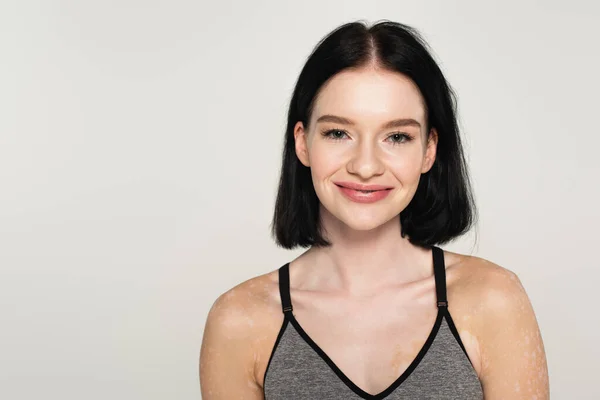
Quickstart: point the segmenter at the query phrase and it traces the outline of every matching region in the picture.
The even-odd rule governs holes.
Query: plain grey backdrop
[[[316,43],[334,27],[348,21],[388,19],[412,25],[421,31],[459,98],[459,114],[480,213],[479,230],[444,248],[483,257],[517,273],[531,297],[542,332],[548,359],[552,399],[599,399],[597,380],[599,323],[598,190],[600,31],[598,2],[588,1],[266,1],[11,1],[2,0],[0,10],[0,399],[199,399],[198,356],[206,315],[217,296],[243,280],[273,270],[302,252],[278,249],[268,234],[279,171],[286,107],[301,66]]]

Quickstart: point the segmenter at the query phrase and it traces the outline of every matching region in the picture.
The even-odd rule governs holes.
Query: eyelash
[[[385,139],[387,139],[396,135],[400,135],[404,140],[400,141],[395,141],[394,140],[393,145],[398,145],[409,142],[414,139],[413,138],[413,137],[407,134],[399,132],[396,132],[391,134]],[[327,138],[335,141],[342,140],[342,138],[336,138],[331,135],[334,132],[342,132],[347,135],[346,131],[342,129],[330,129],[322,132],[322,135]]]

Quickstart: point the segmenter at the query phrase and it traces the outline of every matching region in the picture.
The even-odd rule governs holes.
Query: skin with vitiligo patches
[[[519,281],[514,274],[483,259],[446,252],[446,259],[453,260],[447,270],[448,298],[452,315],[467,352],[486,391],[486,398],[547,399],[547,369],[543,344],[537,326],[531,318],[531,307]],[[431,278],[412,286],[393,290],[369,299],[370,306],[362,306],[357,302],[300,287],[291,289],[295,316],[305,330],[354,383],[372,393],[377,393],[386,388],[406,370],[424,343],[435,319],[435,307],[425,306],[434,303],[434,283]],[[247,388],[261,393],[264,373],[282,321],[276,270],[243,283],[222,296],[210,310],[218,315],[227,335],[233,335],[237,332],[247,332],[243,341],[248,350],[248,361],[244,375]],[[490,330],[484,316],[489,313],[490,304],[507,324],[495,324]],[[207,345],[203,350],[206,360],[229,356],[226,349],[220,351]],[[513,295],[503,292],[503,285],[515,286],[518,301],[511,308],[507,303]],[[389,304],[391,300],[406,307],[386,311],[380,304]],[[294,265],[299,271],[302,267],[301,257]],[[204,378],[207,385],[212,376],[209,372]],[[304,280],[299,272],[295,276],[299,283]],[[231,311],[230,303],[236,304],[235,311]],[[348,305],[346,309],[339,307],[345,301]],[[511,315],[502,316],[505,310]],[[211,369],[207,364],[200,368]]]
[[[392,353],[393,354],[390,371],[392,373],[387,375],[389,380],[394,380],[404,372],[415,358],[415,354],[417,354],[423,345],[421,338],[418,340],[413,340],[412,342],[403,344],[397,344]]]

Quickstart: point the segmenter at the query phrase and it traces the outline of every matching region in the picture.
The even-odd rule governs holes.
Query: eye
[[[337,129],[331,129],[323,132],[322,133],[323,136],[329,138],[333,140],[339,140],[343,139],[343,136],[348,134],[343,130]]]
[[[413,138],[410,136],[404,133],[394,133],[390,135],[389,134],[388,139],[393,138],[392,142],[394,145],[403,143],[411,141]]]

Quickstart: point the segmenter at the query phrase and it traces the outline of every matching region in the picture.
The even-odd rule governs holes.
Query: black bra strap
[[[290,292],[289,266],[288,262],[279,268],[279,288],[281,301],[282,305],[282,309],[283,313],[290,312],[292,311]]]
[[[432,246],[432,251],[434,268],[435,282],[436,286],[437,302],[438,307],[447,307],[446,284],[445,270],[445,266],[443,250],[436,246]]]

